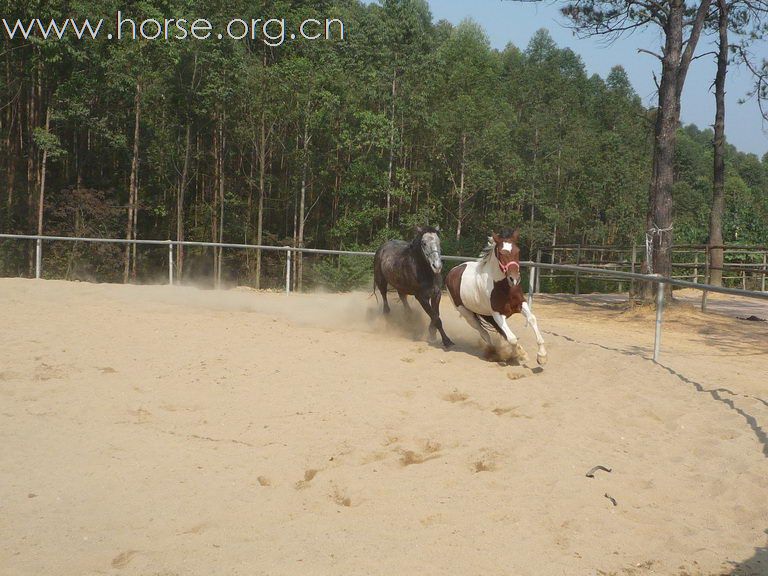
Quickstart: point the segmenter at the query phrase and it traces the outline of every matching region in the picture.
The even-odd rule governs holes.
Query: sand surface
[[[653,314],[646,310],[627,312],[608,304],[537,300],[533,306],[548,343],[549,362],[543,372],[486,362],[477,336],[443,298],[443,318],[457,348],[448,352],[426,341],[421,312],[409,322],[394,298],[392,319],[381,319],[369,295],[297,295],[3,279],[0,287],[0,574],[12,576],[118,574],[147,576],[216,575],[647,575],[768,574],[768,326],[675,307],[667,313],[660,366],[648,360],[653,343]],[[509,323],[534,359],[533,334],[518,316]],[[588,478],[584,474],[597,464],[613,469]]]

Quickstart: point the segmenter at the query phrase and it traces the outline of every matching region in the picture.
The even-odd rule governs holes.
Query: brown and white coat
[[[540,365],[546,364],[547,356],[544,340],[539,330],[536,318],[528,305],[520,283],[519,250],[517,244],[520,234],[507,229],[489,238],[489,243],[478,261],[465,263],[452,269],[446,277],[446,284],[454,305],[469,324],[476,329],[487,344],[491,344],[490,335],[483,324],[489,325],[505,338],[510,344],[515,345],[518,339],[507,324],[506,319],[516,313],[522,313],[535,332],[538,346],[537,360]]]

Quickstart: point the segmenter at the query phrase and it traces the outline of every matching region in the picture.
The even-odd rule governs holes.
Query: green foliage
[[[312,263],[307,275],[306,284],[333,291],[346,292],[357,289],[370,288],[370,283],[373,272],[372,260],[368,258],[345,256],[318,259]]]
[[[304,245],[319,248],[373,248],[390,237],[410,238],[417,224],[441,225],[444,253],[476,255],[491,230],[506,224],[521,227],[524,252],[556,242],[627,244],[641,241],[645,227],[652,141],[652,112],[644,108],[620,65],[605,78],[589,76],[578,54],[557,46],[546,30],[537,31],[528,46],[493,50],[484,31],[475,22],[434,23],[425,0],[383,0],[376,4],[355,0],[271,1],[254,5],[244,0],[144,0],[131,4],[130,18],[208,17],[218,25],[234,16],[286,16],[289,32],[304,18],[340,17],[345,23],[347,39],[327,42],[290,41],[271,48],[258,41],[76,41],[24,42],[3,37],[4,81],[0,86],[0,229],[5,232],[34,232],[40,158],[48,150],[46,232],[124,237],[126,228],[128,188],[133,150],[137,85],[140,89],[138,238],[175,239],[179,228],[187,240],[209,241],[221,237],[230,242],[255,242],[260,215],[265,243],[287,245],[298,243],[302,182],[305,196]],[[711,186],[711,132],[685,126],[680,132],[676,166],[676,241],[706,242]],[[768,171],[765,160],[728,148],[726,242],[768,243]],[[340,289],[355,288],[368,272],[364,259],[305,259],[304,282]],[[22,17],[76,15],[112,17],[120,5],[114,0],[38,3],[36,7],[0,0],[0,12]],[[83,275],[120,269],[123,250],[98,254],[82,251]],[[253,281],[254,255],[228,253],[225,265],[234,280]],[[193,261],[184,274],[211,274],[210,251],[187,251]],[[7,269],[26,270],[26,253],[4,247],[3,260]],[[263,274],[280,274],[283,268],[278,260],[264,255]],[[71,253],[61,253],[62,270],[77,273]],[[146,257],[145,266],[164,266],[163,260]],[[50,130],[44,129],[47,110],[51,110]]]

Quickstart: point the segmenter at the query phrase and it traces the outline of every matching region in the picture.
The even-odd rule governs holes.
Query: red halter
[[[499,266],[502,272],[506,274],[508,270],[514,266],[519,271],[520,267],[518,262],[512,261],[506,264],[506,265],[501,263],[501,261],[499,261]]]

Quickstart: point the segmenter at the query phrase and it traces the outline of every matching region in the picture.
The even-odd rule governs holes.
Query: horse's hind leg
[[[409,303],[407,299],[408,295],[402,291],[398,291],[398,294],[401,301],[406,311],[407,312],[411,314],[412,310]]]
[[[376,272],[374,280],[375,284],[382,296],[383,302],[383,310],[384,314],[390,314],[390,309],[387,298],[387,293],[388,285],[387,281],[382,274]]]
[[[471,327],[475,329],[478,332],[485,343],[490,346],[492,342],[488,331],[483,328],[476,314],[472,312],[462,305],[457,307],[457,309]]]
[[[532,312],[527,302],[522,302],[522,313],[534,331],[536,336],[538,346],[537,355],[537,363],[542,366],[547,363],[547,354],[544,340],[539,330],[536,317]]]

